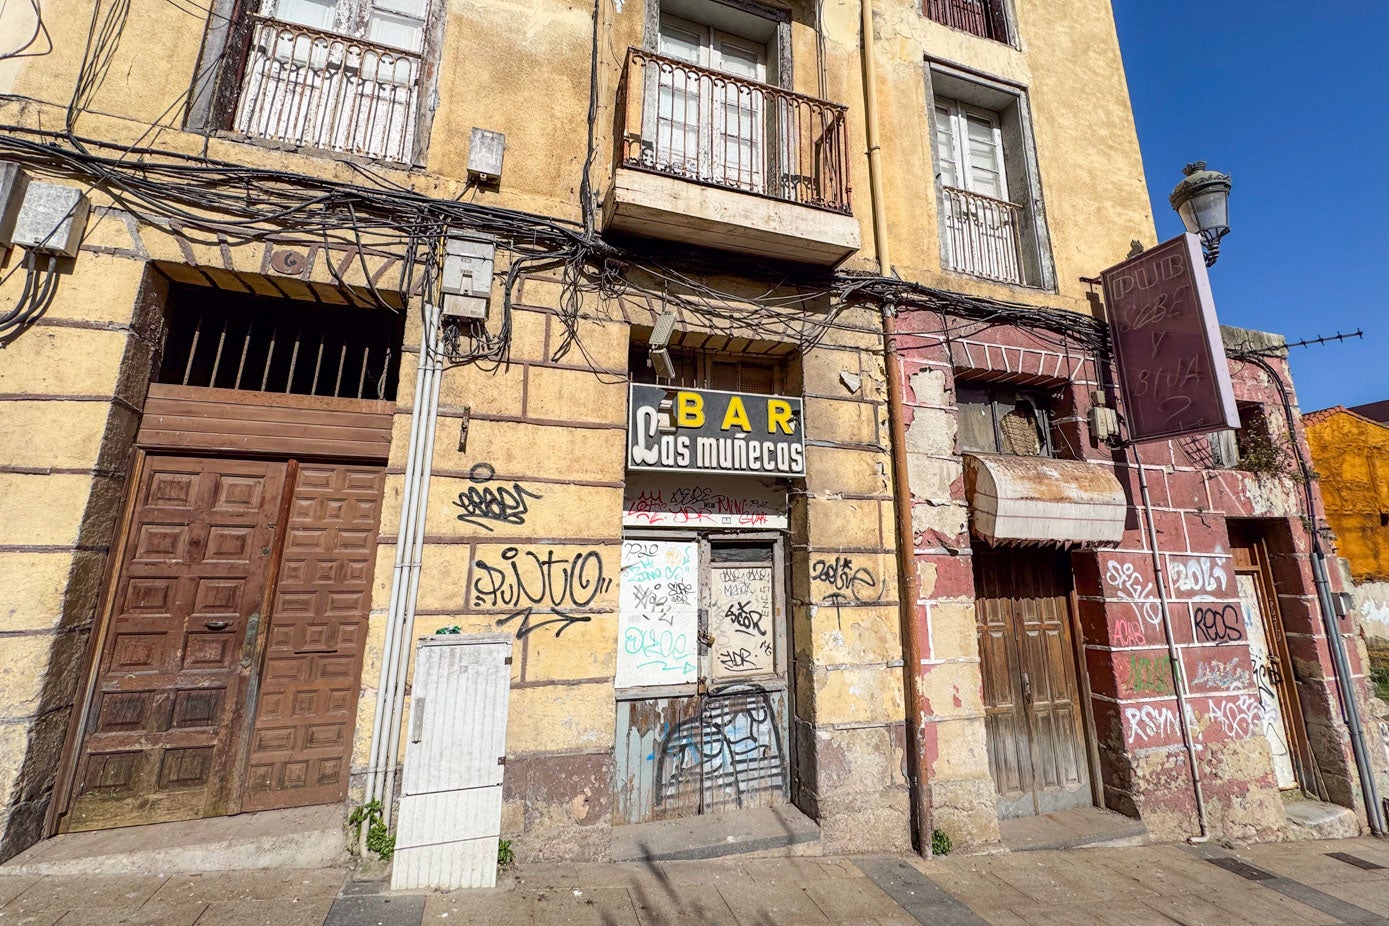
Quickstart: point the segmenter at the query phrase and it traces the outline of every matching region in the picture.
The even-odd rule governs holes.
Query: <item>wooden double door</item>
[[[990,770],[998,791],[998,813],[1004,818],[1034,815],[1092,805],[1092,793],[1071,617],[1071,573],[1065,553],[977,548],[973,556],[976,591],[976,614]]]
[[[140,461],[79,753],[65,830],[91,829],[332,802],[345,798],[385,471],[374,465],[147,454]]]

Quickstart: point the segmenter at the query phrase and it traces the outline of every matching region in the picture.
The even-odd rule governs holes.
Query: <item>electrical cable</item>
[[[53,51],[54,47],[50,33],[44,21],[40,0],[28,0],[33,8],[35,19],[34,29],[29,38],[13,51],[0,53],[0,61],[20,59],[20,58],[45,56]],[[47,47],[42,51],[28,51],[42,37]]]

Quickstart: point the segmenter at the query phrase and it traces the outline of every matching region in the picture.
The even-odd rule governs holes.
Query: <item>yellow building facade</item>
[[[937,827],[965,846],[996,843],[972,593],[936,587],[935,567],[917,569],[918,600],[933,600],[931,671],[916,683],[931,724],[913,729],[901,606],[902,580],[883,304],[860,297],[860,282],[886,275],[960,298],[1092,313],[1088,278],[1155,236],[1110,4],[1104,0],[982,2],[974,20],[903,0],[872,2],[868,38],[858,3],[761,0],[294,2],[94,2],[44,9],[40,41],[0,64],[0,159],[23,170],[25,221],[78,225],[70,253],[52,236],[7,249],[0,294],[25,316],[3,333],[0,442],[0,827],[4,857],[56,832],[310,804],[394,801],[409,774],[412,658],[421,636],[502,634],[510,646],[499,828],[524,857],[607,858],[620,827],[691,814],[791,804],[816,824],[824,852],[898,850]],[[940,501],[913,510],[912,542],[965,529],[951,392],[926,372],[915,380],[912,493]],[[710,406],[732,393],[754,410],[718,407],[729,457],[679,463],[633,448],[640,386],[664,380]],[[641,604],[654,556],[667,568],[661,606]],[[652,402],[652,449],[682,410]],[[670,617],[690,631],[663,636],[641,624]]]

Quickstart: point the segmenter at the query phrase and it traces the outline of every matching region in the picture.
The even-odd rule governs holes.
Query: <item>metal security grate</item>
[[[252,17],[252,35],[244,70],[242,90],[234,119],[235,131],[272,140],[405,163],[413,157],[422,57],[417,53],[262,17]]]
[[[402,317],[384,310],[314,304],[181,285],[172,287],[169,300],[168,333],[156,383],[344,398],[394,400],[397,391]]]

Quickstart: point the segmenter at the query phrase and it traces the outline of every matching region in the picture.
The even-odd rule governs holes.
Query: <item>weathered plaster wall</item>
[[[5,398],[6,413],[0,416],[0,588],[0,749],[0,858],[8,857],[40,836],[70,711],[83,675],[87,643],[99,608],[110,548],[130,462],[129,449],[140,408],[158,324],[150,325],[140,299],[142,266],[106,257],[93,257],[64,275],[65,298],[51,308],[41,326],[6,347],[0,370],[0,392]],[[0,270],[6,273],[21,256],[12,252]]]
[[[592,369],[575,349],[565,360],[553,357],[564,333],[558,277],[527,274],[518,293],[510,362],[490,372],[474,366],[450,368],[443,376],[415,637],[455,624],[465,632],[516,631],[505,785],[504,831],[523,858],[605,858],[613,816],[617,610],[625,450],[627,361],[631,325],[651,326],[655,315],[645,299],[585,300],[578,334]],[[908,802],[902,766],[902,689],[882,368],[871,349],[881,338],[871,312],[847,312],[826,339],[798,363],[807,405],[808,479],[795,501],[789,551],[795,711],[791,724],[799,761],[793,768],[804,808],[819,818],[825,852],[903,849],[909,839]],[[377,567],[374,613],[385,613],[394,551],[392,504],[401,492],[415,353],[407,347],[387,494],[388,503]],[[521,524],[463,521],[457,501],[474,483],[475,467],[486,467],[495,486],[520,486],[533,495]],[[376,624],[366,663],[354,762],[359,773],[366,763],[379,667],[380,629]],[[840,557],[869,572],[876,584],[861,600],[837,601],[832,575],[815,564]],[[531,606],[533,632],[512,614]],[[841,372],[860,378],[857,391],[846,389]],[[683,330],[710,331],[692,314]],[[555,623],[557,610],[580,620]],[[466,443],[460,446],[459,431],[467,415]],[[419,338],[413,319],[405,343]],[[512,560],[519,565],[519,584],[509,570]],[[584,558],[581,582],[573,558]]]
[[[905,277],[952,289],[1086,311],[1091,308],[1079,280],[1123,258],[1133,237],[1152,244],[1154,235],[1110,7],[1102,0],[1016,0],[1018,49],[956,32],[921,18],[914,0],[885,0],[874,5],[885,174],[895,268]],[[2,503],[26,512],[6,520],[4,569],[27,594],[0,610],[27,656],[5,664],[7,764],[0,761],[0,805],[36,819],[38,803],[16,779],[29,754],[56,763],[53,735],[37,735],[39,716],[65,717],[65,696],[44,696],[47,662],[66,663],[57,627],[89,624],[121,491],[104,458],[136,425],[120,402],[122,369],[142,388],[138,340],[127,331],[147,261],[165,262],[176,279],[195,264],[224,286],[268,272],[270,245],[200,241],[114,211],[95,223],[46,320],[5,351],[19,413],[5,416]],[[850,312],[840,330],[801,360],[811,439],[807,491],[795,501],[793,589],[801,798],[820,817],[829,851],[900,848],[907,838],[902,687],[879,331],[867,313]],[[475,591],[481,562],[493,565],[508,545],[561,556],[592,553],[614,574],[621,493],[622,390],[571,356],[556,360],[558,286],[539,275],[526,280],[518,299],[511,364],[492,373],[461,367],[445,374],[418,633],[447,623],[492,630],[504,613]],[[385,181],[447,198],[462,195],[468,130],[475,125],[507,133],[506,167],[499,189],[468,190],[470,201],[577,219],[586,134],[593,7],[581,1],[447,0],[430,149],[422,171],[372,166]],[[964,844],[991,842],[995,834],[980,711],[965,514],[953,433],[950,362],[925,357],[907,370],[916,419],[908,439],[923,593],[916,618],[931,628],[932,647],[922,682],[932,710],[926,730],[934,815]],[[547,627],[518,642],[506,822],[522,853],[600,856],[606,847],[613,725],[611,690],[615,589],[589,601],[585,621],[556,638]],[[924,70],[928,57],[1026,90],[1059,292],[1008,287],[941,271]],[[361,183],[364,177],[345,159],[184,131],[186,103],[207,25],[206,17],[154,0],[135,0],[110,68],[74,128],[81,135]],[[848,267],[872,270],[872,219],[868,207],[857,2],[829,0],[823,4],[824,60],[817,58],[815,3],[791,3],[794,89],[818,95],[822,62],[826,98],[845,103],[864,250]],[[0,121],[48,131],[62,127],[93,9],[88,0],[44,9],[54,52],[0,63]],[[406,353],[354,760],[364,764],[399,507],[415,355]],[[644,4],[603,2],[599,4],[595,199],[610,181],[615,102],[626,48],[642,41]],[[540,494],[524,529],[486,532],[458,521],[451,504],[480,461]],[[625,374],[628,323],[650,323],[649,308],[587,304],[582,336],[608,380]],[[876,576],[882,596],[846,607],[815,574],[815,563],[843,557]],[[302,241],[307,270],[278,284],[308,297],[307,282],[332,283],[324,261],[344,256]],[[464,406],[472,413],[466,447],[456,450]],[[842,371],[862,377],[862,392],[846,393]],[[28,438],[34,427],[56,420],[40,442]],[[413,317],[404,344],[419,343]]]
[[[1348,561],[1352,575],[1357,583],[1389,580],[1389,428],[1345,410],[1317,413],[1307,427],[1307,438],[1329,522],[1336,535],[1339,553]],[[1381,620],[1389,622],[1388,612]],[[1388,628],[1380,635],[1389,636]]]
[[[913,0],[881,0],[874,5],[884,171],[893,259],[903,276],[947,288],[1089,311],[1081,276],[1091,276],[1124,257],[1133,238],[1153,244],[1154,232],[1111,8],[1107,0],[1015,0],[1017,48],[950,29],[924,18]],[[432,134],[423,172],[388,173],[390,180],[453,196],[465,176],[469,129],[478,126],[506,133],[507,151],[502,185],[469,193],[473,200],[573,219],[579,216],[578,188],[585,154],[593,6],[579,0],[550,0],[521,4],[498,0],[443,0],[445,13]],[[926,97],[926,60],[989,76],[1026,92],[1042,185],[1037,205],[1047,213],[1058,292],[1005,286],[941,270],[935,185]],[[121,143],[133,142],[354,181],[362,178],[339,159],[329,160],[273,146],[184,131],[189,93],[197,67],[207,21],[154,0],[136,0],[107,75],[76,124],[77,133]],[[817,53],[815,3],[790,2],[793,90],[819,96],[822,63],[826,98],[847,105],[855,213],[862,225],[863,254],[849,263],[859,269],[873,267],[872,217],[868,208],[859,35],[859,6],[855,0],[828,0],[821,10],[826,56]],[[44,11],[56,50],[48,55],[0,62],[0,91],[33,101],[4,112],[5,121],[47,128],[61,127],[93,9],[89,1]],[[627,48],[643,41],[644,3],[599,3],[599,53],[594,186],[600,202],[611,177],[616,102]]]

